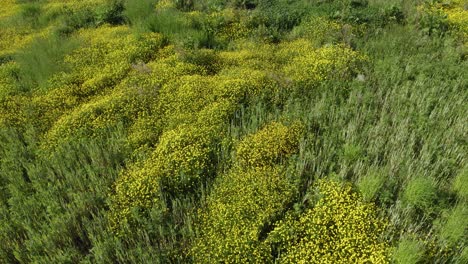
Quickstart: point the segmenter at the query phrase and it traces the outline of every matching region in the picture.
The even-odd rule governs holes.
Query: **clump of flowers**
[[[237,156],[240,163],[252,167],[260,167],[277,163],[283,158],[297,152],[299,142],[299,138],[303,129],[299,123],[289,127],[277,122],[274,122],[269,124],[255,134],[246,137],[239,145],[237,149]]]
[[[387,245],[380,237],[386,225],[385,221],[378,216],[374,204],[363,202],[359,196],[348,185],[344,186],[337,182],[326,180],[319,180],[315,185],[311,198],[316,200],[315,204],[298,216],[290,214],[276,224],[275,228],[269,235],[267,242],[272,245],[279,257],[279,263],[389,263]]]

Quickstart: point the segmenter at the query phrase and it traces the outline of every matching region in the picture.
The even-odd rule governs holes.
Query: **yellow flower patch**
[[[290,215],[276,224],[275,228],[266,240],[280,252],[279,263],[381,263],[389,263],[387,246],[380,237],[387,223],[378,217],[373,204],[363,202],[357,194],[351,190],[351,186],[343,186],[336,182],[321,180],[315,184],[317,203],[310,209],[301,214],[298,218]]]

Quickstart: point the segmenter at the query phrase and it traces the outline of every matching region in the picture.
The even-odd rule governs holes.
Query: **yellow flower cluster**
[[[76,71],[73,72],[74,82],[81,84],[78,91],[73,91],[80,96],[87,96],[92,95],[101,90],[112,86],[118,83],[127,73],[131,68],[133,62],[138,61],[148,61],[155,52],[162,44],[162,36],[153,33],[145,35],[142,39],[138,39],[134,36],[130,34],[129,28],[124,26],[118,27],[113,27],[106,26],[95,29],[80,30],[79,35],[82,40],[90,43],[86,47],[80,48],[65,58],[66,62]]]
[[[209,175],[215,165],[212,159],[215,150],[214,145],[223,138],[223,128],[229,118],[234,112],[245,95],[259,81],[255,76],[244,79],[221,75],[217,76],[185,75],[167,82],[160,88],[156,112],[161,116],[159,125],[164,128],[158,144],[149,159],[145,161],[141,167],[136,167],[122,175],[121,180],[117,183],[116,194],[114,198],[113,218],[117,229],[120,220],[129,221],[131,207],[140,207],[147,208],[157,204],[161,186],[167,191],[175,193],[195,188],[195,184]],[[158,182],[153,187],[148,186],[144,189],[152,191],[144,192],[132,188],[139,188],[141,182],[150,183]],[[139,121],[137,127],[143,126],[145,122]],[[140,120],[150,120],[144,117]]]
[[[319,47],[325,43],[333,42],[334,40],[338,39],[342,29],[341,25],[334,21],[327,19],[323,17],[314,17],[309,18],[298,26],[294,28],[290,34],[292,38],[304,38],[308,40],[314,44],[314,46]]]
[[[232,67],[239,68],[239,67],[252,69],[265,71],[266,70],[274,69],[275,64],[274,60],[275,56],[274,52],[274,48],[272,45],[264,44],[255,44],[250,42],[246,42],[239,45],[238,50],[234,51],[225,51],[219,53],[221,68],[230,68]]]
[[[117,229],[121,220],[125,222],[131,221],[130,216],[131,208],[136,207],[148,208],[158,204],[161,187],[167,192],[175,193],[195,188],[198,182],[211,174],[215,163],[212,159],[215,149],[215,144],[223,138],[223,127],[247,92],[254,84],[256,77],[244,79],[227,76],[205,76],[193,74],[194,69],[177,63],[173,66],[166,64],[167,68],[160,68],[150,63],[148,67],[157,71],[164,71],[168,74],[166,83],[162,82],[158,94],[158,101],[153,110],[160,116],[158,125],[163,128],[158,144],[148,159],[142,165],[124,173],[116,185],[116,194],[114,198],[113,220]],[[142,141],[137,128],[144,127],[147,121],[155,120],[152,114],[148,116],[142,116],[131,131],[136,132],[131,137],[136,141]],[[143,191],[138,189],[142,182],[150,184],[157,183],[152,186],[146,186]],[[180,76],[172,74],[185,74]]]
[[[255,44],[244,44],[234,51],[225,51],[214,54],[206,54],[202,51],[198,55],[211,57],[213,61],[205,61],[201,57],[195,58],[171,46],[160,49],[156,55],[158,59],[133,68],[154,79],[151,85],[157,87],[157,98],[148,109],[141,112],[129,131],[130,142],[135,146],[149,143],[156,144],[154,150],[144,147],[143,151],[149,151],[151,157],[123,173],[116,185],[116,192],[114,196],[111,217],[115,228],[119,229],[120,223],[132,222],[131,212],[133,208],[147,209],[160,204],[162,192],[173,193],[189,190],[193,188],[211,174],[216,163],[213,157],[216,153],[216,147],[225,137],[226,125],[239,106],[259,98],[274,101],[279,92],[290,84],[284,77],[283,69],[296,76],[305,75],[318,70],[313,67],[302,72],[293,69],[292,64],[303,57],[307,57],[307,62],[311,65],[323,65],[317,68],[333,67],[327,73],[345,72],[352,62],[357,60],[358,54],[342,46],[333,46],[317,50],[311,43],[305,40],[299,40],[291,44],[277,47],[270,45],[264,45],[265,49],[252,48]],[[286,182],[273,166],[296,152],[298,148],[298,141],[303,129],[298,123],[288,126],[274,122],[255,134],[244,139],[237,147],[238,166],[249,168],[248,171],[236,170],[223,178],[242,178],[271,173],[273,185],[283,193],[272,199],[279,199],[272,208],[276,208],[291,196]],[[230,244],[234,252],[250,243],[243,237],[237,246]],[[243,184],[237,183],[227,188],[239,189]],[[152,184],[141,188],[142,184]],[[217,71],[209,72],[210,67]]]
[[[51,129],[47,132],[46,137],[49,146],[67,140],[71,137],[83,134],[90,136],[98,136],[107,128],[121,124],[126,125],[131,122],[147,109],[146,105],[150,103],[155,99],[146,94],[140,94],[133,89],[117,89],[111,93],[96,98],[90,102],[84,103],[75,108],[68,114],[64,115],[57,120]]]
[[[18,95],[14,96],[8,96],[0,99],[0,127],[9,127],[7,126],[15,127],[19,127],[25,124],[28,119],[27,116],[27,110],[23,107],[29,103],[29,98],[24,95]]]
[[[221,12],[216,12],[211,14],[212,20],[220,20],[222,26],[217,34],[220,39],[227,41],[229,41],[248,38],[252,32],[246,24],[249,18],[246,14],[234,9],[230,8],[226,8]]]
[[[189,191],[195,188],[198,181],[201,177],[205,177],[212,172],[214,164],[210,159],[213,152],[213,140],[216,139],[216,134],[211,134],[205,129],[189,125],[183,125],[166,132],[161,136],[159,143],[149,159],[142,163],[124,172],[116,183],[116,193],[113,198],[114,201],[110,219],[114,229],[118,232],[123,223],[132,223],[130,212],[133,208],[146,209],[160,204],[161,187],[168,193],[175,193]]]
[[[18,1],[14,0],[3,0],[1,5],[0,6],[0,21],[6,18],[8,18],[12,16],[19,11],[20,7],[16,2]]]
[[[338,45],[326,46],[315,50],[311,47],[311,43],[302,39],[300,39],[293,42],[285,44],[285,46],[281,51],[281,55],[290,56],[294,57],[285,65],[284,70],[285,74],[297,85],[303,87],[312,87],[325,80],[332,78],[346,78],[355,73],[358,69],[359,63],[365,60],[365,57],[360,55],[351,49],[343,45]]]
[[[138,38],[132,35],[126,27],[105,27],[83,30],[79,32],[79,37],[83,39],[85,45],[66,57],[66,62],[72,67],[70,73],[58,73],[49,80],[49,89],[45,92],[37,91],[32,101],[38,106],[36,110],[41,120],[40,127],[48,127],[60,118],[48,133],[48,144],[60,138],[65,139],[79,129],[86,127],[91,131],[104,126],[108,122],[113,123],[128,120],[132,121],[138,117],[141,110],[148,107],[149,99],[156,97],[155,89],[158,78],[138,68],[138,61],[142,64],[156,54],[162,43],[161,35],[151,33]],[[124,108],[127,112],[123,114]]]
[[[155,9],[168,9],[175,8],[176,6],[176,4],[174,0],[159,0],[155,6]]]
[[[315,186],[316,193],[312,194],[317,200],[313,208],[309,209],[296,218],[291,214],[279,222],[266,240],[279,252],[279,263],[389,263],[387,245],[381,241],[380,237],[387,223],[378,217],[373,204],[363,202],[357,194],[353,192],[350,186],[343,186],[336,182],[325,180],[319,180]]]
[[[28,103],[28,99],[25,95],[19,94],[17,89],[16,82],[17,81],[14,77],[14,72],[19,71],[19,65],[14,62],[7,62],[9,63],[0,64],[0,127],[5,126],[12,126],[16,127],[22,124],[26,121],[26,115],[24,107],[21,106]]]
[[[296,124],[290,127],[284,125],[280,123],[274,122],[268,125],[256,133],[248,136],[241,142],[237,148],[237,157],[240,164],[252,167],[260,167],[274,164],[280,162],[282,158],[287,157],[297,152],[299,142],[299,138],[302,133],[303,129],[300,124]]]
[[[287,157],[298,151],[298,141],[301,133],[301,127],[298,123],[288,127],[279,123],[273,122],[263,128],[252,136],[248,136],[240,142],[237,148],[237,155],[241,156],[240,161],[229,173],[221,176],[207,200],[206,209],[200,212],[201,216],[201,222],[200,235],[197,239],[191,251],[195,263],[216,263],[220,262],[235,263],[260,263],[271,262],[272,255],[269,246],[259,239],[264,226],[270,224],[272,217],[279,213],[292,198],[295,192],[294,186],[285,176],[284,170],[276,165],[280,162],[279,157]]]
[[[447,9],[445,11],[447,15],[448,20],[453,29],[457,31],[458,32],[465,43],[468,42],[468,11],[466,8],[466,3],[462,5],[462,1],[459,1],[453,8]]]
[[[293,188],[279,167],[266,167],[250,168],[245,170],[241,169],[235,169],[222,177],[209,197],[206,205],[207,209],[201,212],[201,226],[200,235],[195,242],[191,252],[195,263],[265,263],[271,261],[271,254],[269,246],[262,243],[259,238],[262,227],[269,222],[274,215],[280,212],[293,195]]]
[[[42,30],[35,32],[28,28],[17,28],[9,26],[5,26],[0,23],[0,57],[11,55],[20,50],[24,47],[31,43],[35,39],[41,37],[46,37],[50,32],[50,28],[46,28]]]

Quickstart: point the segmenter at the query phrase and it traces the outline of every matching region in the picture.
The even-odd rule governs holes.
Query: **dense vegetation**
[[[468,2],[461,0],[161,0],[1,0],[0,13],[0,263],[468,263],[468,134]]]

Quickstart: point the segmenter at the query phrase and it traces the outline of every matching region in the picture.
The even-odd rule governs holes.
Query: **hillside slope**
[[[0,9],[0,220],[0,263],[468,263],[468,167],[467,163],[468,99],[468,4],[465,0],[441,1],[359,0],[138,0],[3,0]]]

